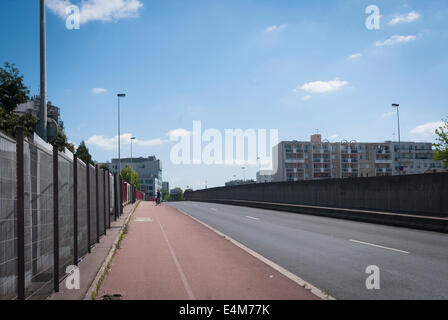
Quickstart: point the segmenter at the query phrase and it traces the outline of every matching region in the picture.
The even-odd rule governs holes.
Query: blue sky
[[[447,95],[448,89],[448,3],[444,0],[411,1],[399,0],[376,1],[350,0],[327,1],[243,0],[154,0],[89,0],[81,9],[81,26],[79,30],[67,30],[63,10],[69,1],[47,0],[48,84],[49,100],[61,107],[62,117],[70,140],[77,144],[85,139],[95,160],[105,161],[117,156],[114,138],[117,134],[117,92],[125,92],[127,96],[122,103],[122,133],[135,135],[139,140],[134,149],[134,156],[155,155],[163,160],[165,178],[173,186],[202,188],[207,180],[208,186],[219,186],[234,176],[243,177],[241,166],[217,165],[173,165],[168,157],[174,143],[168,141],[167,133],[178,128],[191,129],[193,120],[201,120],[204,129],[249,128],[279,129],[279,140],[306,140],[317,130],[326,138],[335,141],[347,140],[376,141],[392,140],[396,131],[396,118],[390,105],[395,102],[401,104],[402,140],[433,141],[433,131],[438,121],[448,115]],[[3,40],[0,52],[0,62],[14,62],[24,75],[32,94],[39,93],[39,41],[38,0],[3,0],[0,15],[0,35]],[[381,30],[368,30],[365,25],[367,5],[377,5],[381,11]],[[248,166],[245,177],[255,177],[258,166]],[[130,155],[130,145],[123,140],[122,156]],[[81,1],[71,0],[77,6]]]

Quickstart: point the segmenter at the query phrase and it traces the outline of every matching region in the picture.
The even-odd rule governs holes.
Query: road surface
[[[169,204],[181,210],[236,240],[331,295],[337,299],[448,299],[448,235],[439,233],[314,216],[244,207],[210,203],[190,202],[178,202]],[[367,290],[366,285],[367,274],[366,268],[372,265],[378,266],[380,271],[380,290]]]

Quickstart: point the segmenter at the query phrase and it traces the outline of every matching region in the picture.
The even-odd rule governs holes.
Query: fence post
[[[107,229],[107,218],[106,213],[107,209],[106,200],[107,195],[106,190],[106,172],[103,168],[102,172],[103,174],[103,207],[104,223],[103,222],[104,229],[104,235],[106,235]]]
[[[86,166],[86,174],[87,180],[86,193],[87,213],[87,233],[88,249],[88,253],[91,253],[91,217],[90,198],[90,165],[87,161]]]
[[[23,128],[18,128],[16,134],[16,163],[17,185],[17,253],[18,257],[17,266],[18,277],[17,284],[17,294],[18,300],[25,300],[25,243],[24,239],[25,235],[24,228],[24,161],[24,139]]]
[[[74,207],[74,260],[74,265],[78,265],[78,173],[78,163],[77,159],[78,160],[76,155],[74,155],[73,160],[73,169],[74,187],[73,185],[74,191],[73,195]]]
[[[107,178],[107,191],[108,199],[107,203],[108,225],[109,230],[111,225],[110,220],[110,211],[111,207],[110,188],[110,173],[108,169],[106,174]]]
[[[96,184],[96,188],[95,193],[96,191],[96,234],[97,232],[96,239],[96,243],[99,243],[100,234],[99,225],[99,185],[98,166],[96,163],[95,168],[95,174]]]
[[[54,280],[54,291],[59,293],[59,209],[58,211],[59,201],[58,196],[59,196],[58,173],[59,172],[58,167],[58,148],[55,146],[53,146],[53,220],[54,236],[53,240],[54,248],[53,247],[54,253],[54,277],[53,282]]]
[[[119,211],[120,217],[123,213],[123,182],[121,176],[119,176],[119,187],[120,203],[119,207],[120,213]]]
[[[118,182],[117,175],[115,172],[114,177],[114,221],[117,221],[118,215],[118,194],[117,190]]]

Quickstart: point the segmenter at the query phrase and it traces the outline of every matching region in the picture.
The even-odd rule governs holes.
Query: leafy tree
[[[448,118],[446,119],[445,119],[444,123],[440,128],[436,130],[436,133],[438,137],[436,139],[437,143],[434,144],[436,151],[434,155],[434,159],[437,160],[442,160],[443,162],[444,167],[448,167]]]
[[[65,147],[66,145],[66,148],[74,154],[75,154],[75,145],[67,141]]]
[[[14,64],[5,63],[4,68],[0,68],[0,107],[6,111],[9,114],[16,108],[18,104],[24,103],[28,101],[29,89],[23,84],[24,76],[20,74],[18,69],[16,68]]]
[[[132,168],[128,165],[122,169],[121,174],[124,180],[130,184],[131,184],[131,175],[132,177],[132,182],[134,187],[138,189],[139,189],[140,185],[140,184],[137,172],[132,169]]]
[[[169,201],[182,201],[184,200],[183,191],[181,188],[176,188],[173,190],[177,190],[174,192],[170,193]]]
[[[15,137],[17,128],[22,127],[24,131],[24,135],[29,138],[33,136],[38,123],[38,121],[31,113],[27,113],[22,116],[16,115],[11,113],[7,113],[3,108],[0,108],[0,130],[13,137]]]
[[[109,165],[106,163],[104,163],[100,165],[100,168],[104,170],[110,170]]]
[[[162,190],[162,199],[165,201],[170,201],[170,195],[169,190]]]
[[[84,141],[82,141],[78,147],[76,151],[76,156],[81,160],[87,164],[89,164],[87,163],[93,164],[92,158],[87,147],[86,146]]]
[[[16,131],[18,127],[22,127],[24,130],[24,135],[27,137],[32,137],[38,123],[38,121],[31,113],[27,113],[21,117],[11,112],[17,107],[17,105],[25,102],[29,99],[28,95],[29,91],[23,82],[23,75],[20,74],[18,69],[13,65],[5,63],[4,68],[0,68],[0,130],[11,136],[15,137]]]
[[[63,128],[59,128],[56,136],[54,140],[52,141],[51,141],[58,149],[58,150],[62,152],[66,147],[68,143],[67,138],[65,132]]]

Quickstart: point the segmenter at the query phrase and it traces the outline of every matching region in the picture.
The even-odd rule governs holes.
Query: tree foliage
[[[22,116],[17,115],[12,113],[8,113],[2,108],[0,108],[0,130],[13,137],[17,136],[16,135],[16,131],[18,127],[22,127],[24,131],[24,136],[31,138],[37,126],[38,121],[31,113],[27,113]]]
[[[38,121],[31,113],[27,113],[21,117],[21,116],[11,113],[18,105],[27,101],[29,92],[28,88],[23,84],[23,75],[20,74],[18,69],[13,65],[5,63],[3,68],[0,67],[0,130],[11,136],[15,137],[16,131],[18,127],[22,127],[24,130],[24,135],[27,137],[32,137],[38,123]]]
[[[132,183],[134,187],[138,189],[140,188],[140,184],[137,172],[134,170],[128,165],[122,169],[121,174],[121,175],[125,181],[131,184],[131,175],[132,177]]]
[[[62,152],[67,147],[70,151],[69,146],[69,144],[63,127],[59,128],[57,134],[55,138],[51,143],[55,145],[58,149],[58,150]]]
[[[110,170],[109,165],[106,163],[102,163],[100,166],[101,169],[106,170]]]
[[[28,101],[29,90],[24,84],[24,78],[14,64],[5,63],[3,68],[0,67],[0,107],[6,111],[9,114],[16,108],[18,104],[24,103]]]
[[[177,188],[173,189],[175,190],[174,192],[170,192],[169,196],[167,201],[182,201],[184,200],[183,191],[181,188]]]
[[[84,141],[82,141],[78,147],[76,151],[76,156],[85,163],[88,164],[94,164],[92,160],[92,156],[91,156],[87,147],[86,146]]]
[[[448,167],[448,118],[446,119],[445,119],[444,123],[440,128],[436,130],[437,137],[434,146],[436,149],[436,151],[434,155],[434,159],[437,160],[442,160],[443,162],[444,167]]]

